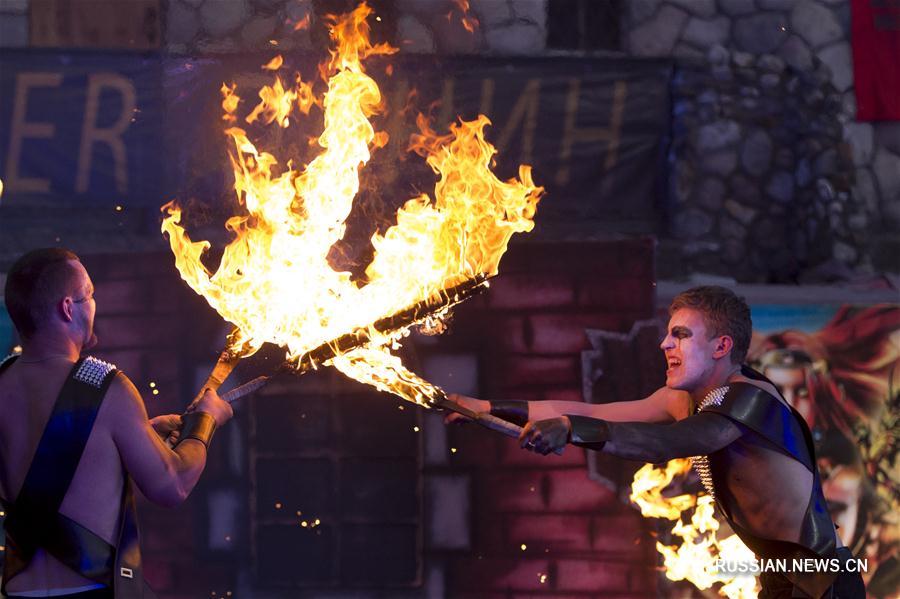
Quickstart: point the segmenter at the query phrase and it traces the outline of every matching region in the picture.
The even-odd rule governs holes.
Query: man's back
[[[60,391],[74,364],[66,358],[53,358],[35,363],[23,363],[21,357],[0,375],[0,445],[3,451],[0,460],[0,497],[8,504],[13,503],[19,493]],[[110,433],[110,402],[103,402],[72,482],[60,508],[60,512],[93,532],[111,544],[115,545],[120,515],[120,500],[123,494],[124,476],[119,455]],[[27,568],[7,583],[7,591],[11,593],[42,588],[69,588],[89,585],[95,583],[75,573],[40,548]]]
[[[789,456],[764,437],[746,427],[742,427],[743,433],[740,438],[718,452],[722,478],[732,499],[732,515],[739,524],[762,538],[795,542],[800,540],[804,519],[813,491],[814,475],[804,464]],[[753,380],[737,374],[731,381],[751,384],[764,390],[788,409],[787,405],[773,386],[765,381]]]

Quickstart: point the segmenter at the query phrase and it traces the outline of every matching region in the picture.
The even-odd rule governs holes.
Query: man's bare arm
[[[652,463],[657,463],[676,458],[690,457],[712,453],[732,443],[742,435],[741,429],[725,416],[705,412],[668,425],[633,422],[612,422],[573,415],[528,423],[520,437],[523,447],[545,454],[562,446],[568,441],[576,445],[590,449],[601,450],[622,458]]]
[[[586,416],[616,422],[673,422],[688,417],[690,410],[690,398],[688,393],[662,387],[648,397],[636,400],[598,404],[570,401],[531,401],[527,402],[528,420],[534,421],[557,417],[567,414]],[[459,395],[450,395],[451,399],[476,412],[490,412],[490,402]]]
[[[126,469],[142,492],[150,501],[169,507],[180,504],[194,488],[205,466],[207,450],[203,443],[195,439],[187,439],[177,445],[175,449],[170,449],[152,427],[140,394],[127,377],[119,375],[112,383],[106,399],[112,409],[110,423],[112,436]]]

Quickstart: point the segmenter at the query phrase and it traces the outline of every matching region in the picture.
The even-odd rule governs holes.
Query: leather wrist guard
[[[216,428],[216,422],[213,416],[205,412],[197,411],[186,414],[182,416],[182,423],[181,434],[179,438],[179,444],[187,439],[195,439],[201,442],[208,448]]]
[[[529,412],[527,401],[490,401],[490,415],[497,417],[520,426],[524,426],[528,421]]]
[[[571,415],[567,415],[571,423],[570,439],[573,444],[598,451],[602,449],[605,444],[609,439],[610,432],[608,423],[604,420],[581,416]]]

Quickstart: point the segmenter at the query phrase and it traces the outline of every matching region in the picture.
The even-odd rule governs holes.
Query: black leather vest
[[[771,443],[786,455],[802,463],[815,476],[798,543],[761,538],[739,525],[732,517],[734,499],[719,478],[724,468],[722,462],[728,447],[707,456],[716,502],[720,510],[738,536],[758,557],[769,559],[788,559],[821,558],[825,559],[836,558],[836,532],[827,507],[816,462],[813,440],[808,427],[800,414],[764,390],[752,384],[738,382],[728,384],[728,390],[720,400],[704,407],[703,411],[721,414],[749,429]],[[802,573],[790,572],[785,575],[794,585],[813,597],[820,598],[833,583],[836,573]],[[748,378],[769,382],[763,375],[744,366],[741,373]]]
[[[126,476],[120,511],[121,515],[117,543],[114,547],[83,526],[58,512],[77,468],[101,404],[112,381],[119,371],[112,365],[90,357],[79,359],[64,383],[42,436],[19,495],[10,505],[4,502],[6,543],[6,553],[3,571],[3,594],[7,582],[27,567],[38,549],[42,549],[85,578],[113,588],[116,599],[146,599],[154,596],[143,582],[136,516],[130,477]],[[0,373],[16,359],[12,356],[0,364]]]

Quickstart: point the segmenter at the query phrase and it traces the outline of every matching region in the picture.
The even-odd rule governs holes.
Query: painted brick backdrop
[[[656,595],[656,559],[648,524],[609,489],[589,479],[584,450],[569,447],[563,456],[539,457],[519,449],[514,441],[475,427],[447,428],[447,444],[455,450],[442,465],[425,467],[426,486],[438,478],[469,481],[468,536],[458,549],[423,547],[425,577],[419,590],[402,591],[402,596],[505,598],[532,597],[644,597]],[[515,245],[503,261],[503,273],[486,293],[458,310],[449,334],[439,337],[433,346],[442,352],[475,353],[478,365],[477,392],[483,397],[582,401],[581,351],[591,348],[584,329],[628,332],[635,321],[652,317],[655,298],[653,264],[654,244],[651,240]],[[192,395],[199,355],[213,362],[223,327],[218,317],[179,280],[168,254],[89,256],[83,259],[97,287],[98,313],[97,328],[101,343],[96,354],[114,362],[127,373],[144,396],[150,415],[180,411]],[[181,507],[168,511],[143,502],[140,506],[146,576],[162,598],[254,596],[239,578],[246,559],[245,547],[226,552],[209,549],[206,500],[210,489],[245,485],[229,466],[229,443],[221,438],[213,445],[208,468],[193,496]],[[334,596],[334,589],[323,593],[291,591],[265,593],[266,597]],[[383,591],[356,589],[354,597],[383,597]],[[426,520],[426,527],[441,528],[438,510]],[[440,585],[429,579],[436,563],[442,572]],[[418,347],[421,356],[435,348]],[[237,414],[236,423],[247,419],[247,414]]]
[[[448,556],[447,596],[479,598],[538,597],[644,597],[656,595],[655,553],[647,524],[634,509],[623,504],[612,491],[588,478],[584,451],[570,446],[562,456],[540,457],[519,449],[514,440],[463,425],[448,432],[454,451],[448,468],[470,474],[473,491],[471,551]],[[582,401],[581,352],[590,348],[584,329],[601,329],[627,333],[635,321],[653,317],[655,295],[653,265],[654,243],[649,240],[514,246],[503,260],[500,277],[477,302],[461,307],[445,344],[462,350],[475,347],[480,359],[478,392],[483,398]]]

